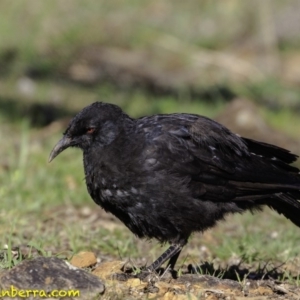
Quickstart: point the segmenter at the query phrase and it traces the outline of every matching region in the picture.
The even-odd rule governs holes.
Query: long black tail
[[[291,191],[293,192],[283,193],[279,193],[275,195],[275,199],[270,203],[267,204],[268,206],[276,211],[280,214],[282,214],[300,228],[300,191]]]
[[[243,138],[251,152],[258,154],[269,160],[270,165],[275,166],[276,170],[280,171],[282,175],[278,176],[278,181],[268,186],[260,186],[268,194],[270,198],[266,197],[267,201],[263,203],[265,204],[279,213],[282,214],[300,228],[300,173],[299,169],[291,164],[297,160],[298,156],[285,149],[276,146],[245,138]],[[275,193],[269,193],[272,189]]]

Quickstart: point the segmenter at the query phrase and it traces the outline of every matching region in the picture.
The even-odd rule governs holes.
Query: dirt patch
[[[126,295],[135,297],[137,299],[149,298],[170,299],[250,299],[299,299],[300,288],[287,283],[283,283],[273,280],[257,280],[245,279],[240,282],[232,280],[218,278],[213,276],[197,274],[190,274],[188,269],[182,270],[183,272],[180,277],[174,279],[168,271],[164,272],[160,275],[154,274],[150,274],[146,280],[142,281],[137,278],[131,278],[124,282],[112,280],[114,274],[120,272],[125,263],[121,261],[113,261],[100,264],[92,273],[101,278],[106,284],[106,293],[115,293],[119,295]]]
[[[232,300],[250,299],[254,300],[281,299],[299,300],[300,291],[300,287],[285,282],[281,282],[274,280],[260,280],[244,279],[240,281],[218,278],[213,276],[197,274],[191,274],[191,268],[183,269],[181,274],[172,274],[167,270],[161,270],[160,274],[150,273],[144,281],[134,277],[134,274],[129,275],[129,270],[125,261],[110,261],[98,263],[96,267],[92,269],[88,268],[78,268],[63,260],[53,257],[38,257],[34,259],[24,261],[10,270],[2,273],[0,279],[0,284],[3,289],[9,289],[12,285],[20,290],[30,290],[34,289],[46,292],[50,294],[52,290],[68,290],[73,289],[81,291],[79,299],[90,299],[89,297],[101,296],[105,299],[161,299],[170,300],[189,299]],[[123,273],[127,271],[128,279],[123,281],[114,279],[116,274]],[[79,256],[81,260],[92,255],[88,252],[81,252]]]

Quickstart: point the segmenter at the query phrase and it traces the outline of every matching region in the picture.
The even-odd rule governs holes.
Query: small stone
[[[120,261],[115,261],[111,262],[105,262],[99,265],[92,273],[102,279],[112,279],[112,276],[117,273],[122,273],[122,270],[121,270],[124,265],[124,262]]]
[[[81,216],[85,217],[89,217],[93,212],[91,208],[87,206],[83,206],[85,207],[82,207],[80,211],[79,211],[81,215]]]
[[[87,252],[83,251],[76,254],[72,257],[72,258],[70,262],[73,266],[80,268],[83,268],[90,267],[96,264],[97,263],[97,259],[94,253],[92,252]]]
[[[40,257],[30,260],[25,260],[10,270],[3,273],[0,278],[0,290],[9,290],[13,287],[19,290],[40,290],[50,296],[52,291],[57,290],[78,292],[79,290],[80,299],[93,299],[103,293],[105,289],[105,287],[101,280],[94,275],[83,270],[72,267],[64,260],[54,257]],[[27,299],[40,299],[30,294]]]

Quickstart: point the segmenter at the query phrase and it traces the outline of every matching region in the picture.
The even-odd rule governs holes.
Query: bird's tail
[[[269,194],[270,198],[266,197],[267,201],[263,203],[292,221],[296,225],[300,228],[300,176],[299,169],[296,167],[289,164],[297,160],[298,156],[285,149],[272,145],[245,138],[243,139],[250,151],[265,158],[275,168],[269,173],[279,172],[276,179],[277,183],[263,184],[259,187],[267,192],[265,194]],[[249,188],[255,189],[255,184]],[[268,192],[273,190],[273,194]]]
[[[282,214],[300,228],[300,189],[299,191],[295,191],[282,193],[275,194],[275,198],[273,202],[267,204],[268,206],[276,211],[280,214]]]

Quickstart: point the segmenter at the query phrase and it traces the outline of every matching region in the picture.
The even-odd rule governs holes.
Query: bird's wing
[[[298,169],[289,165],[298,157],[284,149],[274,146],[239,137],[220,124],[207,118],[188,114],[174,114],[172,115],[159,115],[152,119],[141,119],[139,125],[148,135],[148,147],[146,153],[146,161],[153,162],[148,167],[153,170],[166,170],[170,173],[189,178],[189,184],[195,196],[210,200],[225,200],[234,199],[246,200],[250,197],[259,199],[272,191],[280,190],[285,187],[293,189],[293,184],[300,185]]]

